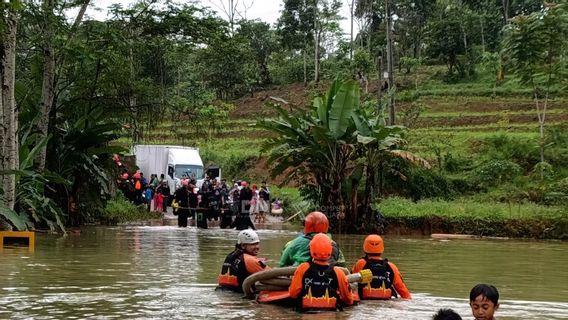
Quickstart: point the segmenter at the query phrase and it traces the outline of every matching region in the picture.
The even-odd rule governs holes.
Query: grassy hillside
[[[496,87],[492,75],[482,75],[450,85],[442,81],[443,67],[423,67],[417,73],[398,77],[397,110],[397,122],[409,128],[407,149],[428,160],[435,167],[429,172],[406,171],[409,179],[400,183],[407,192],[415,192],[414,200],[436,198],[451,204],[438,206],[453,211],[463,208],[462,203],[487,202],[487,206],[476,207],[471,213],[496,208],[489,203],[500,203],[506,206],[495,215],[505,219],[513,218],[513,204],[534,203],[524,211],[538,212],[556,218],[568,202],[568,96],[555,95],[549,104],[546,119],[547,150],[545,160],[550,166],[546,168],[546,179],[542,180],[538,177],[539,149],[539,133],[537,113],[529,90],[520,87],[515,79],[509,78]],[[143,143],[161,143],[199,146],[206,163],[220,164],[227,178],[242,178],[257,181],[268,178],[269,172],[265,157],[261,152],[261,143],[272,134],[253,127],[256,119],[274,116],[274,111],[266,105],[274,96],[289,102],[284,108],[305,107],[314,95],[327,89],[328,83],[322,83],[317,87],[298,84],[277,87],[238,99],[228,121],[209,139],[195,139],[190,133],[186,135],[171,129],[171,123],[164,123],[145,135]],[[402,207],[419,215],[424,215],[423,209],[432,211],[428,204],[411,206],[396,199],[382,203],[386,215],[395,214]],[[379,84],[377,80],[370,82],[369,93],[363,94],[364,104],[372,108],[376,103],[376,95]],[[278,178],[271,181],[274,185],[279,182]],[[294,198],[298,196],[296,192],[291,192]]]

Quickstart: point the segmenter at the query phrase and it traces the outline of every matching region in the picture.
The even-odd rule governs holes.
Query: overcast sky
[[[239,10],[243,12],[243,5],[250,7],[246,12],[246,19],[259,19],[272,25],[276,22],[280,14],[283,4],[283,0],[239,0]],[[136,0],[91,0],[90,8],[87,12],[88,15],[96,19],[103,20],[106,16],[106,8],[111,5],[116,3],[120,3],[126,8]],[[188,3],[193,2],[209,7],[219,13],[219,16],[226,19],[226,17],[219,8],[221,8],[223,2],[228,4],[228,0],[201,0],[193,1],[187,0]],[[347,36],[350,31],[349,13],[348,0],[342,0],[341,14],[345,19],[340,22],[342,28]],[[356,33],[358,29],[355,22],[354,28]],[[178,2],[183,2],[183,0],[178,0]]]

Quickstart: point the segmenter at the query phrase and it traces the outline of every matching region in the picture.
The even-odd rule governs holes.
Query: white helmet
[[[237,244],[252,244],[259,243],[260,241],[258,236],[256,232],[250,229],[246,229],[248,230],[243,230],[239,232],[237,239]]]

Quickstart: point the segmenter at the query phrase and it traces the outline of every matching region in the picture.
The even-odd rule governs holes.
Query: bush
[[[451,181],[450,181],[438,171],[423,169],[412,169],[408,177],[408,186],[409,196],[415,201],[426,198],[438,198],[451,199],[456,194]]]
[[[504,182],[509,182],[521,175],[522,169],[517,163],[506,160],[492,160],[484,163],[474,170],[472,172],[471,180],[477,183],[481,187],[491,187],[496,186]]]
[[[101,220],[102,224],[114,225],[127,222],[162,218],[162,213],[148,212],[145,205],[135,205],[126,199],[121,193],[117,193],[116,197],[108,201],[105,207]]]
[[[275,60],[281,60],[274,63],[269,64],[269,71],[272,77],[273,83],[277,85],[287,84],[299,82],[303,82],[304,76],[304,68],[303,61],[302,57],[297,56],[292,58],[276,57]],[[308,74],[308,79],[312,79],[314,77]],[[308,68],[309,74],[311,69]]]
[[[530,171],[540,160],[538,144],[536,141],[519,140],[504,134],[501,134],[485,139],[485,144],[481,147],[480,152],[485,154],[489,159],[513,161],[522,167],[525,172]]]

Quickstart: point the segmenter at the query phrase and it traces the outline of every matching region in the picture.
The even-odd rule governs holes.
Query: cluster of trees
[[[172,1],[140,0],[129,8],[113,5],[106,21],[86,19],[85,12],[92,4],[90,0],[9,0],[0,2],[0,74],[2,93],[0,101],[0,223],[8,223],[21,230],[34,225],[58,229],[96,219],[112,184],[110,154],[121,150],[108,144],[122,134],[135,143],[143,139],[145,131],[164,120],[177,124],[176,132],[186,127],[204,127],[194,134],[208,136],[228,114],[230,100],[270,85],[335,78],[339,74],[349,77],[358,73],[368,74],[375,70],[375,61],[386,55],[387,39],[392,43],[391,60],[405,62],[408,67],[424,58],[441,59],[448,65],[448,73],[465,75],[475,56],[475,50],[497,51],[502,39],[501,29],[513,16],[542,10],[542,2],[534,0],[484,0],[481,6],[478,1],[454,0],[350,0],[351,23],[359,25],[361,31],[346,38],[339,28],[341,0],[285,0],[280,18],[275,26],[256,20],[246,20],[246,12],[238,12],[235,0],[223,1],[227,18],[222,20],[209,9],[196,4],[179,3]],[[69,17],[72,8],[78,13]]]

